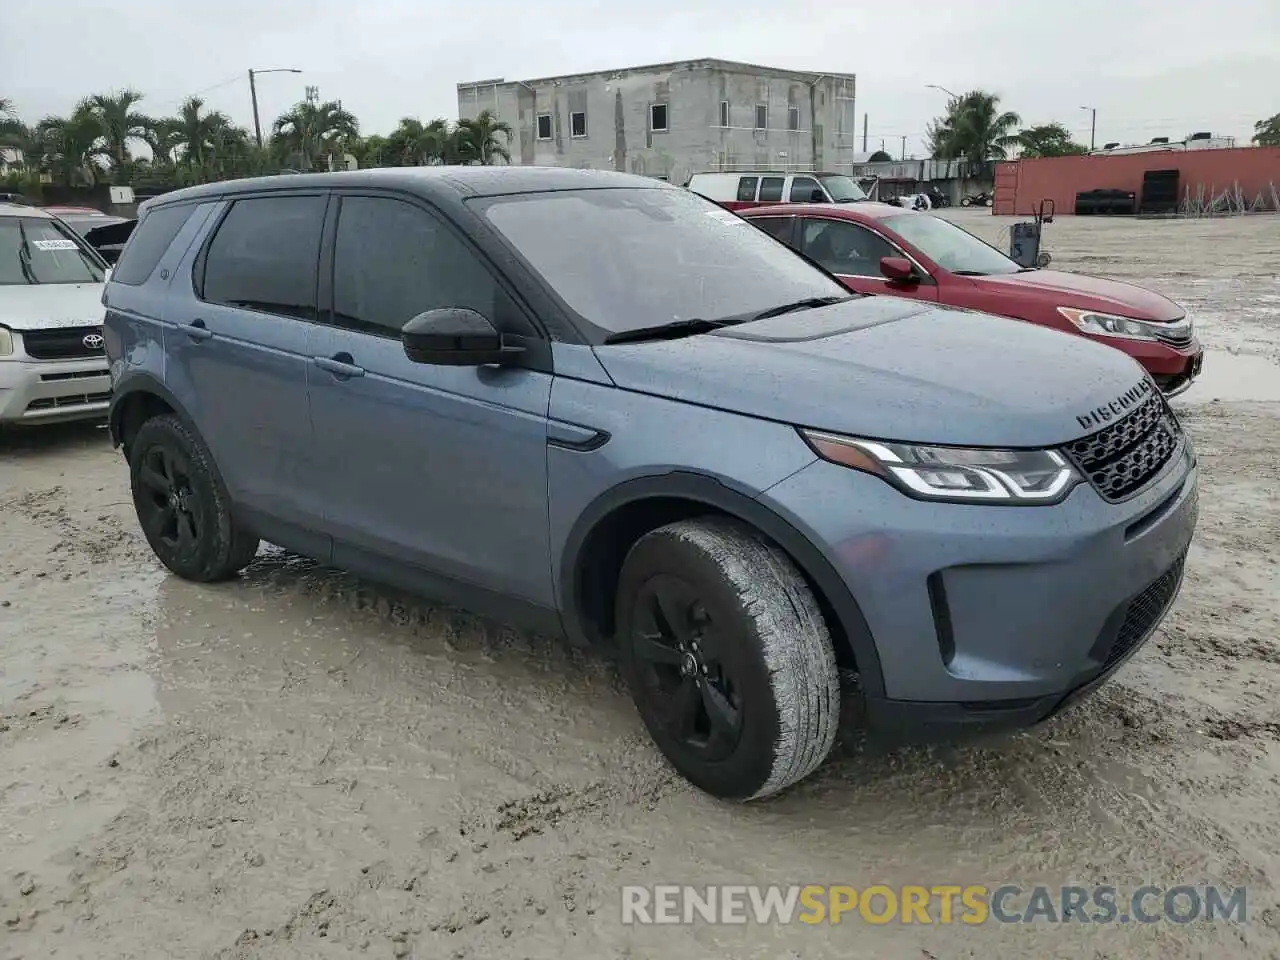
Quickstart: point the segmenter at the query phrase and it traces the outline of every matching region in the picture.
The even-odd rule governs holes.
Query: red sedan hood
[[[1141,320],[1170,321],[1182,318],[1186,313],[1178,304],[1159,294],[1135,285],[1119,281],[1059,271],[1037,270],[1023,273],[969,278],[977,284],[995,292],[1007,290],[1009,294],[1037,291],[1046,299],[1055,299],[1054,306],[1099,310]]]

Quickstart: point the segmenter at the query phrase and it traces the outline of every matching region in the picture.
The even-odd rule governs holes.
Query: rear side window
[[[186,223],[195,207],[194,203],[157,208],[150,211],[142,218],[133,232],[112,273],[112,281],[131,285],[140,285],[146,282],[178,233]]]
[[[199,289],[202,301],[310,320],[316,319],[317,264],[327,198],[320,196],[277,196],[237,200],[219,226],[204,255],[203,279]]]
[[[784,178],[780,177],[764,177],[761,182],[759,197],[760,202],[777,202],[783,199]]]
[[[749,222],[780,241],[790,244],[792,239],[794,217],[762,217],[760,218],[752,218]]]
[[[743,177],[739,180],[736,199],[739,201],[753,201],[755,197],[758,178],[754,177]]]

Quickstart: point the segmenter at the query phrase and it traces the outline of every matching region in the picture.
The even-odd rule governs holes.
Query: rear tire
[[[746,800],[770,796],[808,776],[825,760],[835,742],[840,711],[840,686],[831,639],[815,597],[787,555],[750,529],[727,518],[706,518],[672,523],[643,536],[631,549],[621,570],[617,598],[618,635],[624,673],[639,713],[659,749],[681,775],[705,792],[724,799]]]
[[[231,578],[251,562],[259,546],[259,539],[235,522],[223,483],[205,446],[177,415],[168,414],[145,421],[129,445],[129,460],[133,501],[145,537],[159,560],[174,574],[194,582],[214,582]]]

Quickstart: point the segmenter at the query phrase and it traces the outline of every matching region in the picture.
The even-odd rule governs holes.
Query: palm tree
[[[155,122],[150,117],[134,111],[133,107],[143,99],[143,95],[131,88],[115,94],[93,94],[82,104],[97,117],[102,127],[102,136],[105,140],[107,152],[115,166],[122,167],[130,161],[129,143],[136,140],[146,142]]]
[[[511,143],[513,132],[509,124],[496,118],[490,110],[483,110],[476,118],[459,120],[454,131],[455,148],[460,162],[468,163],[492,164],[497,157],[506,162],[510,162],[510,155],[507,145]],[[505,137],[506,145],[498,140],[499,133]]]
[[[928,140],[934,156],[943,159],[963,159],[976,166],[986,161],[1006,158],[1008,149],[1019,141],[1014,131],[1021,125],[1021,118],[1012,111],[999,111],[999,96],[977,89],[951,101],[945,115],[932,123],[928,131]]]
[[[31,132],[21,121],[18,116],[11,100],[0,96],[0,147],[12,148],[22,152],[25,160],[30,146]]]
[[[1251,140],[1259,146],[1280,146],[1280,112],[1272,117],[1259,121],[1254,124],[1255,133]]]
[[[448,158],[454,145],[447,121],[440,119],[433,120],[425,125],[415,118],[405,116],[400,122],[395,131],[386,139],[387,159],[393,159],[402,165],[426,165],[441,162]]]
[[[79,182],[94,184],[102,171],[98,160],[109,155],[103,125],[99,116],[87,103],[82,103],[70,117],[49,116],[38,123],[33,132],[33,159],[38,159],[56,178],[69,185]]]
[[[336,151],[346,143],[358,138],[358,121],[353,114],[343,109],[336,100],[318,104],[304,101],[299,103],[277,119],[273,126],[273,141],[289,153],[300,157],[302,169],[311,169],[319,156]]]
[[[182,103],[177,116],[164,122],[172,141],[170,149],[180,151],[184,160],[196,166],[202,166],[212,158],[226,142],[233,125],[227,115],[219,111],[204,112],[204,102],[199,96],[190,96]]]

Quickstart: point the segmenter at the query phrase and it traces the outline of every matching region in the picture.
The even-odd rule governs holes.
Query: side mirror
[[[401,339],[407,357],[417,363],[454,366],[478,366],[503,363],[522,352],[523,347],[505,343],[503,337],[488,319],[474,310],[460,307],[431,309],[410,319],[402,329]]]
[[[883,276],[892,281],[908,283],[918,281],[913,264],[907,259],[903,257],[883,257],[880,261],[880,270]]]
[[[826,197],[822,189],[818,188],[814,188],[811,192],[810,197],[810,202],[815,203],[822,203],[826,201]]]

